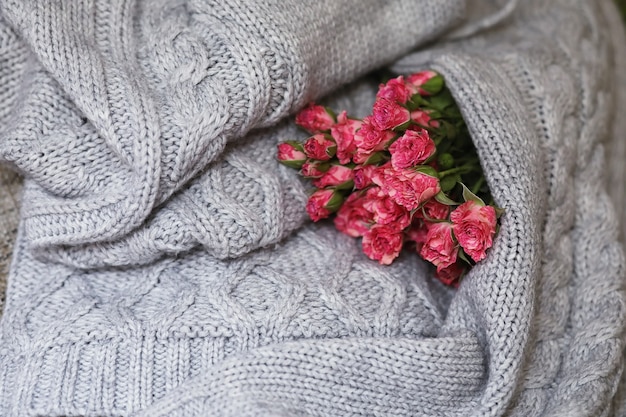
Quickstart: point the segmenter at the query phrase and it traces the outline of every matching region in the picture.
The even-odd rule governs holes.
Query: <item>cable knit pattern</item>
[[[25,105],[14,108],[13,123],[2,135],[0,157],[14,164],[41,187],[24,208],[25,235],[34,246],[45,247],[123,240],[149,219],[153,210],[221,154],[228,142],[239,138],[254,128],[271,125],[297,108],[361,74],[386,63],[444,31],[462,16],[464,0],[414,2],[409,0],[351,2],[330,0],[312,2],[286,1],[257,2],[92,0],[79,2],[19,1],[1,1],[0,10],[29,46],[35,62],[22,78]],[[341,42],[329,42],[329,34]]]
[[[305,184],[273,160],[276,142],[301,135],[290,122],[278,120],[314,96],[328,91],[452,26],[460,11],[460,2],[352,2],[315,2],[311,5],[277,2],[162,1],[145,2],[2,2],[2,12],[21,35],[1,38],[20,46],[15,75],[7,89],[21,105],[9,104],[3,120],[1,154],[28,175],[6,306],[0,327],[0,416],[174,416],[599,416],[622,415],[626,404],[622,390],[625,316],[624,257],[615,207],[624,207],[622,191],[608,192],[604,145],[626,158],[611,128],[623,97],[613,88],[626,70],[624,52],[613,47],[624,37],[609,0],[579,0],[483,2],[488,13],[480,18],[475,8],[450,36],[403,57],[391,67],[404,74],[427,67],[441,72],[463,112],[495,200],[507,210],[489,257],[472,269],[457,291],[442,287],[415,254],[405,253],[391,266],[381,266],[363,256],[357,240],[339,234],[330,224],[304,224]],[[340,91],[330,100],[360,117],[372,102],[376,85],[366,78]],[[389,41],[400,20],[430,11],[418,32]],[[364,20],[346,21],[348,10],[358,17],[373,7],[380,12]],[[339,35],[325,46],[317,41],[331,28]],[[83,30],[57,40],[76,21]]]
[[[304,184],[294,176],[291,170],[276,164],[275,156],[277,143],[287,138],[302,139],[307,136],[292,123],[283,122],[274,128],[257,130],[241,140],[238,146],[228,148],[221,159],[208,167],[202,175],[191,181],[188,187],[173,197],[167,205],[156,211],[148,222],[119,240],[88,245],[38,248],[37,255],[82,268],[99,267],[109,265],[122,266],[148,263],[166,254],[177,254],[201,245],[211,254],[220,258],[232,258],[276,242],[301,225],[307,217],[305,210],[306,197]],[[373,88],[376,84],[366,79],[347,87],[341,92],[329,98],[329,104],[334,107],[349,108],[352,114],[365,116],[370,109],[374,99]]]

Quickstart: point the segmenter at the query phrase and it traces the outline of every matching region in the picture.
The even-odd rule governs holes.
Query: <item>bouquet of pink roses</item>
[[[455,285],[471,266],[485,258],[487,249],[492,246],[501,210],[495,206],[488,190],[476,152],[460,112],[440,75],[429,70],[405,77],[399,76],[381,85],[371,114],[362,120],[351,118],[343,111],[337,115],[331,110],[322,106],[311,104],[297,115],[295,122],[313,135],[303,144],[293,141],[282,142],[278,147],[278,160],[287,166],[298,169],[303,176],[311,179],[315,190],[310,197],[306,209],[312,220],[317,221],[335,214],[334,223],[338,230],[353,237],[362,237],[363,251],[367,256],[384,264],[390,264],[406,245],[413,248],[421,257],[435,266],[437,278],[449,285]]]

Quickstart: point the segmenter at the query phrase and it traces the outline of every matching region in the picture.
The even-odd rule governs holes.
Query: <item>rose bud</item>
[[[316,161],[308,160],[301,166],[300,174],[307,178],[319,178],[323,176],[326,171],[330,168],[330,164],[323,162],[321,163]]]
[[[354,140],[358,152],[362,154],[370,154],[374,152],[383,150],[386,146],[396,135],[395,133],[389,130],[381,130],[374,126],[374,121],[371,115],[364,119],[360,129],[355,133]]]
[[[410,115],[412,121],[421,127],[426,128],[439,128],[440,124],[438,120],[432,119],[427,111],[418,109],[411,112]]]
[[[458,247],[453,238],[452,229],[452,224],[447,222],[441,222],[439,223],[432,223],[428,224],[428,230],[425,241],[419,253],[422,258],[430,262],[438,268],[445,268],[456,262],[458,253]]]
[[[291,168],[300,169],[305,162],[307,158],[304,152],[302,146],[298,142],[292,141],[288,141],[279,144],[277,157],[278,161],[287,166]]]
[[[335,123],[335,119],[331,111],[323,106],[311,104],[298,113],[295,120],[296,124],[312,133],[316,133],[329,130]]]
[[[372,177],[378,168],[376,165],[359,165],[353,169],[354,175],[354,185],[355,189],[360,190],[365,188],[369,186],[373,183]]]
[[[336,143],[328,136],[320,133],[311,137],[305,142],[303,147],[306,155],[308,157],[315,160],[324,161],[328,160],[335,155],[337,147]]]
[[[410,169],[396,170],[392,168],[386,168],[383,173],[383,182],[382,187],[384,192],[388,194],[394,201],[409,210],[415,210],[423,203],[435,196],[441,190],[438,179],[422,172]]]
[[[335,139],[337,146],[336,155],[342,165],[349,163],[353,154],[356,150],[356,145],[354,140],[356,131],[362,126],[362,122],[360,120],[350,119],[347,117],[347,113],[344,111],[339,114],[337,119],[337,123],[331,127],[331,136]]]
[[[471,200],[469,200],[459,206],[450,214],[450,218],[453,224],[454,235],[465,252],[468,255],[476,262],[483,260],[486,256],[486,250],[492,246],[493,240],[496,230],[496,213],[494,207],[482,205],[481,203]]]
[[[399,254],[402,248],[403,242],[403,233],[390,225],[374,225],[363,235],[362,246],[364,253],[371,259],[376,260],[383,265],[389,265]]]
[[[373,215],[374,221],[378,224],[392,224],[396,229],[401,230],[405,229],[411,222],[409,211],[399,205],[387,195],[379,187],[369,188],[366,194],[366,200],[363,204],[364,208],[374,214]]]
[[[442,170],[447,170],[453,168],[455,163],[454,157],[449,153],[445,153],[438,155],[437,161],[438,167]]]
[[[310,218],[315,222],[328,217],[334,212],[338,210],[343,202],[343,196],[339,193],[331,189],[322,189],[316,191],[310,196],[306,206],[306,210]]]
[[[389,80],[386,84],[382,84],[379,86],[379,90],[376,96],[377,99],[382,99],[382,98],[402,104],[406,103],[414,92],[405,82],[403,76],[399,76],[399,77]]]
[[[442,90],[443,86],[443,77],[432,71],[423,71],[411,75],[407,77],[407,83],[411,85],[416,88],[419,94],[426,96],[436,94]]]
[[[321,177],[313,181],[313,185],[318,188],[334,187],[340,189],[351,189],[353,185],[354,174],[352,168],[342,165],[331,165],[328,171]]]
[[[408,123],[411,119],[409,110],[397,103],[387,99],[383,98],[377,100],[374,105],[371,120],[372,125],[380,131],[392,130]]]
[[[436,152],[436,146],[426,130],[421,129],[419,130],[407,130],[405,134],[395,141],[389,148],[391,155],[391,161],[393,168],[398,169],[409,168],[421,164]]]
[[[466,270],[466,268],[462,261],[458,261],[444,268],[440,267],[437,268],[436,275],[439,280],[446,285],[458,286],[458,280]]]
[[[336,228],[343,233],[353,237],[361,237],[367,232],[373,223],[373,215],[362,206],[366,199],[358,193],[352,193],[347,198],[337,213],[334,222]]]

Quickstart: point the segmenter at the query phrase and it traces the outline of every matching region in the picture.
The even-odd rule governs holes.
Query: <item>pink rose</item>
[[[371,121],[372,125],[380,131],[391,130],[410,121],[410,113],[408,109],[393,101],[383,98],[376,101],[373,107],[373,111]]]
[[[356,145],[354,140],[356,131],[361,127],[362,123],[360,120],[350,119],[347,117],[347,113],[344,111],[339,114],[337,124],[331,127],[331,133],[337,144],[336,155],[342,165],[349,163],[352,156],[356,149]]]
[[[383,187],[385,182],[385,174],[387,170],[392,170],[391,162],[389,161],[384,164],[376,167],[377,168],[371,171],[371,177],[372,183],[378,185],[379,187]]]
[[[302,165],[300,173],[305,177],[310,178],[318,178],[322,177],[329,168],[327,163],[320,163],[313,161],[309,160]]]
[[[376,97],[378,99],[382,99],[382,98],[402,104],[406,103],[410,99],[412,94],[414,93],[405,82],[403,76],[399,76],[399,77],[389,80],[386,84],[382,84],[379,86],[379,90]]]
[[[383,150],[388,142],[396,136],[392,131],[378,129],[374,124],[373,118],[369,116],[364,119],[360,128],[356,133],[354,137],[354,141],[359,152],[363,154],[371,153],[375,151]]]
[[[457,261],[458,247],[453,238],[452,229],[452,224],[447,222],[442,222],[428,224],[428,231],[426,236],[426,240],[420,251],[420,256],[425,260],[430,262],[438,268],[445,268]]]
[[[304,144],[304,151],[307,156],[312,159],[323,161],[329,160],[331,157],[335,155],[336,147],[337,147],[336,143],[325,135],[320,133],[313,136],[308,139]]]
[[[410,116],[412,121],[417,124],[421,127],[426,128],[430,127],[431,128],[439,128],[440,124],[438,120],[432,119],[427,111],[418,109],[411,112]]]
[[[395,229],[400,231],[406,228],[410,223],[410,212],[398,204],[387,195],[378,187],[369,188],[366,194],[366,199],[363,205],[364,208],[372,213],[374,221],[378,224],[390,225]]]
[[[310,196],[306,206],[306,210],[312,220],[315,222],[328,217],[334,212],[339,209],[343,201],[343,197],[338,193],[331,189],[322,189],[316,191]]]
[[[450,210],[449,206],[441,203],[434,199],[431,199],[423,205],[421,210],[416,213],[417,216],[423,217],[424,212],[428,219],[439,220],[444,220],[448,219],[449,214]]]
[[[352,182],[354,178],[354,174],[352,169],[346,166],[342,165],[331,165],[328,171],[321,177],[313,181],[313,185],[318,188],[332,187],[336,187],[341,185],[345,185],[349,183],[350,189],[352,186]]]
[[[360,190],[365,188],[369,186],[373,183],[372,177],[375,173],[377,171],[378,167],[374,165],[361,165],[354,168],[354,185],[355,189]]]
[[[398,256],[402,248],[403,242],[403,233],[388,225],[375,225],[363,235],[362,246],[364,253],[371,259],[379,261],[380,264],[387,265],[391,264],[394,259]]]
[[[392,166],[397,169],[409,168],[421,164],[436,152],[436,146],[426,130],[421,129],[419,130],[407,130],[404,135],[395,141],[389,148],[391,155]]]
[[[420,88],[423,85],[434,77],[438,75],[438,74],[432,71],[423,71],[407,76],[407,83],[417,88],[419,93],[420,94],[425,96],[430,94],[428,92]]]
[[[296,124],[312,133],[316,133],[329,130],[335,123],[333,116],[327,111],[325,107],[318,105],[310,104],[298,113],[295,120]]]
[[[458,261],[444,268],[438,267],[436,273],[437,278],[446,285],[458,286],[458,280],[465,271],[466,267],[462,261]]]
[[[486,257],[486,250],[492,246],[494,236],[496,229],[496,213],[494,207],[490,206],[484,206],[474,201],[470,200],[460,205],[450,214],[450,218],[454,225],[453,230],[458,241],[463,249],[474,261],[478,262]]]
[[[414,210],[441,191],[438,178],[436,178],[421,172],[410,169],[396,170],[392,168],[386,168],[383,173],[383,191],[389,195],[394,201],[409,210]]]
[[[299,170],[307,159],[300,145],[292,142],[283,142],[278,145],[278,152],[277,159],[285,165]]]
[[[373,215],[362,206],[366,199],[358,193],[351,193],[339,210],[334,220],[334,224],[339,231],[353,237],[359,237],[365,234],[373,223]]]

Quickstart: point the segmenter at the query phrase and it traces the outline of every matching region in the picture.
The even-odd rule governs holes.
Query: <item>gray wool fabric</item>
[[[626,316],[624,256],[619,230],[625,230],[625,164],[626,40],[616,10],[609,0],[494,1],[482,0],[324,0],[315,2],[232,0],[70,1],[0,0],[0,158],[25,176],[20,222],[11,266],[5,311],[0,324],[0,416],[626,416],[626,375],[623,371]],[[442,287],[417,255],[406,252],[391,266],[381,266],[362,255],[358,240],[339,234],[330,224],[307,223],[304,210],[308,185],[274,159],[278,141],[303,137],[291,117],[303,104],[327,96],[332,106],[362,117],[372,105],[377,84],[367,72],[385,66],[401,74],[432,67],[443,74],[465,117],[495,199],[506,211],[495,245],[456,290]]]

